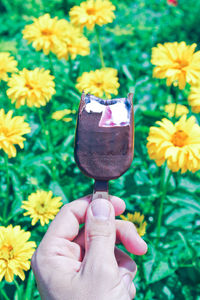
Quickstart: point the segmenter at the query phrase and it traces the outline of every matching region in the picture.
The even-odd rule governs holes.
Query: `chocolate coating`
[[[107,100],[112,105],[111,100],[114,103],[119,100],[124,100],[129,104],[130,116],[130,124],[125,126],[103,127],[99,126],[100,120],[102,116],[102,112],[92,112],[88,113],[85,108],[86,104],[85,99],[91,96],[82,94],[77,122],[75,141],[75,149],[74,154],[76,163],[82,172],[87,176],[97,180],[109,180],[117,178],[127,171],[131,164],[133,159],[133,154],[134,146],[133,148],[134,132],[134,120],[132,99],[133,95],[129,94],[127,99],[121,99]]]

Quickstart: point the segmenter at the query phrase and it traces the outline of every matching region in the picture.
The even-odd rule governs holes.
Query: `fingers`
[[[140,237],[133,223],[129,222],[130,221],[116,220],[116,230],[117,242],[120,242],[124,245],[128,252],[132,253],[136,255],[142,255],[146,253],[147,251],[147,245],[144,240]]]
[[[86,211],[87,211],[89,204],[91,201],[92,196],[88,195],[63,206],[57,215],[55,219],[51,223],[47,232],[47,236],[63,238],[67,239],[71,241],[76,237],[79,231],[79,224],[81,224],[85,222]],[[125,205],[124,201],[119,198],[114,196],[110,196],[110,200],[113,206],[115,211],[115,215],[120,215],[125,209]]]
[[[136,294],[136,289],[134,284],[132,283],[129,290],[129,294],[131,299],[134,299]]]
[[[46,234],[47,237],[53,237],[64,238],[70,241],[72,241],[77,235],[79,231],[79,224],[84,223],[87,209],[91,200],[91,195],[89,195],[77,200],[63,206],[55,218],[50,225]]]
[[[138,234],[136,229],[133,223],[127,221],[119,220],[115,220],[116,232],[116,237],[117,243],[121,243],[124,245],[128,252],[132,253],[136,255],[142,255],[146,253],[147,251],[147,245],[144,241]],[[73,241],[79,244],[81,247],[83,251],[85,247],[84,229],[84,227],[79,234],[79,236]]]
[[[85,246],[86,250],[85,255],[83,262],[83,271],[92,272],[96,274],[106,269],[109,272],[113,270],[116,275],[117,265],[114,253],[115,242],[116,238],[115,219],[115,214],[113,206],[108,200],[102,199],[95,199],[90,205],[87,211],[86,219],[85,224]]]
[[[117,262],[118,263],[120,276],[122,280],[124,285],[128,292],[131,299],[133,299],[135,296],[136,290],[134,285],[133,282],[132,282],[135,276],[137,271],[137,267],[134,261],[125,253],[116,247],[115,250],[115,254]]]
[[[129,274],[131,278],[131,283],[134,278],[136,274],[137,270],[137,268],[136,264],[129,255],[124,252],[118,248],[116,246],[115,248],[115,254],[119,269],[120,269],[120,272],[122,275]]]
[[[118,197],[110,195],[109,197],[111,198],[109,199],[113,206],[115,211],[115,216],[119,216],[121,214],[125,211],[126,206],[124,201]]]

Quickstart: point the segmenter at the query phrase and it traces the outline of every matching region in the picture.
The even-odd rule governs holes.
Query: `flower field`
[[[30,260],[35,249],[40,242],[50,223],[63,205],[92,192],[93,180],[84,176],[75,164],[73,151],[77,113],[82,91],[103,98],[125,97],[131,91],[134,95],[135,135],[134,148],[134,160],[129,170],[121,177],[110,182],[110,193],[123,199],[126,203],[126,212],[120,218],[134,223],[139,233],[149,245],[147,255],[133,257],[139,267],[134,282],[137,290],[136,299],[140,300],[175,299],[200,300],[200,107],[200,32],[199,21],[200,2],[195,0],[159,0],[127,0],[123,1],[95,0],[80,1],[76,0],[26,0],[1,0],[0,5],[0,300],[40,300],[33,273],[30,267]]]

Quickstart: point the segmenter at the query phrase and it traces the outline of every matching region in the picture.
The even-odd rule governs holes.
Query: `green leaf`
[[[196,192],[197,189],[199,189],[199,182],[200,181],[196,182],[195,181],[188,178],[181,178],[181,180],[180,185],[185,188],[188,192],[192,193]]]
[[[152,259],[144,263],[144,270],[146,279],[148,283],[151,281],[151,276],[153,268],[153,266],[155,262],[155,261],[156,260]]]
[[[142,112],[144,116],[153,118],[157,119],[161,119],[163,117],[163,113],[158,111],[148,110],[144,111],[142,111]]]
[[[15,54],[17,53],[17,44],[16,40],[11,40],[13,41],[9,40],[10,41],[1,40],[0,43],[0,51],[5,52],[11,52]]]
[[[24,300],[28,300],[32,299],[32,295],[34,288],[35,281],[33,271],[32,273],[32,269],[29,274],[27,285],[25,293],[25,296]]]
[[[175,272],[176,269],[174,269],[170,267],[168,262],[166,261],[160,261],[154,270],[149,283],[154,283],[163,279],[171,275]]]
[[[191,208],[189,209],[184,208],[182,209],[181,209],[173,211],[171,215],[165,219],[165,224],[168,225],[172,224],[173,223],[179,219],[185,218],[187,216],[191,216],[191,215],[196,213],[196,210],[195,210]]]
[[[167,197],[168,201],[172,202],[170,203],[175,203],[180,205],[182,204],[187,207],[188,207],[189,211],[191,208],[196,211],[197,214],[200,214],[200,204],[199,204],[193,199],[192,198],[192,194],[189,199],[188,197],[187,199],[187,195],[183,193],[179,193],[181,194],[177,194],[173,196],[174,195],[171,195]]]
[[[149,132],[149,127],[147,126],[138,126],[135,128],[135,132],[140,132],[146,134],[150,133]]]
[[[64,141],[62,145],[63,146],[61,147],[66,149],[72,142],[73,140],[74,142],[74,134],[72,134],[68,136]]]
[[[124,73],[129,80],[134,81],[133,77],[128,68],[126,65],[122,65],[122,69]]]
[[[62,200],[64,204],[67,203],[69,203],[69,201],[64,192],[62,188],[58,182],[54,181],[55,182],[51,182],[50,187],[50,188],[56,196],[58,196],[62,197]]]
[[[185,248],[187,251],[188,256],[190,259],[195,258],[196,255],[197,257],[197,252],[195,248],[193,247],[192,246],[186,238],[181,232],[177,232],[181,239],[185,247]]]
[[[46,162],[48,162],[53,160],[53,156],[51,154],[45,153],[37,156],[33,156],[32,154],[28,156],[27,154],[26,157],[22,160],[21,165],[22,169],[24,167],[26,167],[34,165],[41,165],[41,163]]]

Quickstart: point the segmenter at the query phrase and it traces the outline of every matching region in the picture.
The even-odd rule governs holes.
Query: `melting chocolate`
[[[134,121],[132,99],[133,95],[129,93],[128,98],[121,98],[109,100],[104,100],[88,94],[86,96],[83,92],[81,99],[77,123],[75,141],[75,151],[74,153],[76,162],[81,171],[87,176],[96,180],[105,181],[117,178],[127,171],[132,162],[133,156],[133,146],[134,128],[133,123]]]

